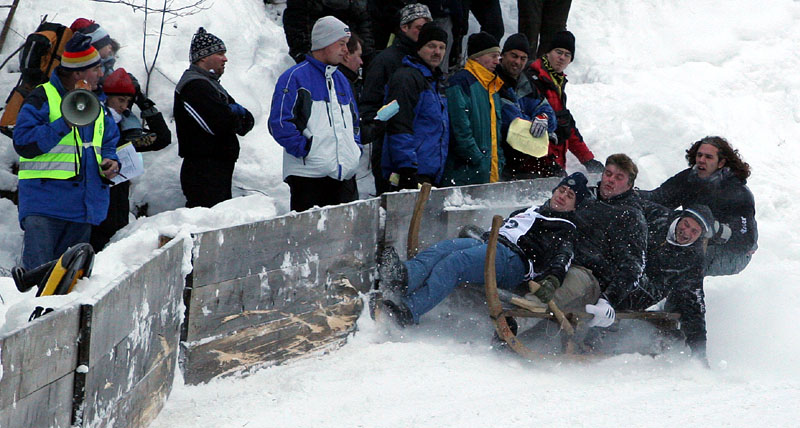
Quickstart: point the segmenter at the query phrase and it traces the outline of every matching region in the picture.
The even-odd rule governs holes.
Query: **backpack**
[[[68,40],[72,37],[73,33],[71,29],[63,25],[43,20],[34,33],[28,35],[20,50],[20,66],[21,76],[15,87],[9,95],[6,101],[6,105],[0,118],[0,133],[12,137],[18,113],[26,97],[37,85],[47,82],[54,68],[60,64],[61,56]]]

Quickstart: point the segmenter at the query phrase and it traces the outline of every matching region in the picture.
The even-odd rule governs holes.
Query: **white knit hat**
[[[313,27],[311,35],[311,51],[322,49],[334,43],[344,37],[350,37],[351,33],[348,26],[334,16],[326,16],[317,20]]]

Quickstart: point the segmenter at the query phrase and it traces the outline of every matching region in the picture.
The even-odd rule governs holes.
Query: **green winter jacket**
[[[473,60],[468,60],[464,70],[459,71],[450,78],[450,85],[446,91],[451,127],[449,152],[442,181],[442,185],[463,185],[489,183],[498,181],[504,165],[504,157],[497,138],[500,134],[502,104],[498,92],[504,83],[501,79]]]

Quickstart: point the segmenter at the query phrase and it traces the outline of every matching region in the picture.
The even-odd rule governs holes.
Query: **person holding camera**
[[[97,103],[98,117],[87,125],[77,126],[69,121],[85,115],[92,109],[91,101],[86,105],[62,105],[64,97],[74,89],[96,90],[99,80],[103,75],[100,56],[87,35],[76,33],[67,43],[59,66],[54,70],[48,82],[35,88],[26,99],[19,113],[13,139],[14,148],[20,156],[19,179],[19,221],[24,232],[22,264],[26,270],[57,258],[69,247],[79,243],[88,243],[92,225],[99,225],[106,217],[109,201],[109,181],[119,173],[120,164],[115,152],[120,133],[110,114]]]

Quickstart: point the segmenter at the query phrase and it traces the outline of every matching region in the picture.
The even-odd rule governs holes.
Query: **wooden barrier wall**
[[[186,383],[195,384],[220,376],[243,372],[340,345],[353,330],[363,306],[359,293],[368,293],[374,280],[377,251],[385,245],[394,245],[401,255],[405,254],[408,228],[417,192],[401,192],[349,204],[292,214],[256,223],[200,233],[193,236],[193,271],[184,278],[181,273],[183,241],[174,239],[139,269],[93,297],[94,303],[60,309],[0,338],[0,427],[78,426],[87,427],[145,427],[158,414],[171,389],[176,361],[180,361]],[[433,190],[425,208],[420,233],[421,248],[454,236],[463,224],[472,223],[487,229],[491,216],[538,204],[547,199],[558,178]]]
[[[373,280],[380,225],[380,200],[376,198],[338,206],[292,214],[261,222],[194,235],[193,270],[187,279],[186,301],[187,313],[182,340],[183,351],[182,362],[185,382],[192,384],[208,381],[212,377],[244,372],[268,364],[273,364],[341,343],[354,328],[363,305],[357,292],[368,293]]]
[[[0,338],[0,361],[3,367],[0,382],[0,427],[146,427],[159,412],[172,386],[179,342],[182,291],[184,282],[181,273],[183,242],[175,239],[137,270],[92,298],[94,303],[68,307],[54,311]]]

